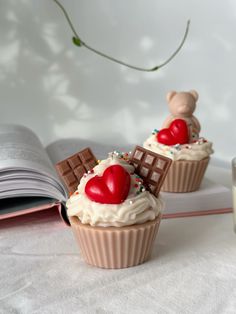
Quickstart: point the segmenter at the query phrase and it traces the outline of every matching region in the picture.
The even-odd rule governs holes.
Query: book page
[[[97,143],[90,140],[83,139],[79,138],[65,138],[67,139],[62,139],[54,142],[47,146],[46,150],[52,162],[55,164],[84,149],[85,148],[90,147],[94,154],[97,159],[102,159],[107,158],[109,152],[117,150],[124,152],[128,152],[132,150],[136,145],[129,145],[117,146],[116,144],[112,145]]]
[[[232,208],[232,194],[231,189],[224,186],[220,183],[211,181],[205,177],[200,187],[197,191],[185,193],[176,193],[160,192],[165,204],[164,216],[166,214],[189,213],[194,212],[209,211],[222,210]]]
[[[52,165],[41,143],[38,138],[31,130],[27,128],[22,126],[12,125],[0,125],[0,170],[2,169],[14,167],[23,167],[37,169],[48,172],[54,175],[54,170]]]
[[[61,201],[66,199],[66,192],[58,177],[53,165],[41,143],[37,136],[29,129],[23,126],[13,125],[0,125],[0,198],[33,195],[38,196],[51,197]]]

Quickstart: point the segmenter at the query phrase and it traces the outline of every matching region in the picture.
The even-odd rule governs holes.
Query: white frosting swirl
[[[77,216],[83,224],[89,224],[93,226],[101,226],[105,227],[112,226],[119,227],[136,224],[140,224],[150,220],[154,220],[162,210],[163,206],[163,202],[148,191],[144,191],[137,194],[137,191],[140,190],[140,183],[137,182],[137,176],[133,173],[134,167],[121,159],[114,156],[102,161],[94,168],[94,172],[85,176],[81,180],[77,190],[69,199],[66,204],[68,209],[68,216]],[[92,201],[88,198],[85,192],[85,186],[88,180],[97,175],[102,175],[105,169],[110,166],[118,164],[124,167],[131,175],[131,183],[129,193],[127,198],[122,204],[103,204]]]
[[[208,157],[214,152],[212,148],[212,143],[207,141],[203,138],[199,138],[196,142],[188,144],[179,145],[179,144],[171,146],[165,145],[158,142],[157,143],[156,134],[153,134],[144,142],[143,147],[161,155],[165,156],[172,159],[173,161],[180,160],[201,160],[207,157]]]

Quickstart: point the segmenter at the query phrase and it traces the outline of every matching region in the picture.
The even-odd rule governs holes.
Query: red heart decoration
[[[86,184],[85,188],[85,192],[88,198],[93,201],[104,204],[119,204],[123,202],[127,197],[129,192],[130,186],[130,175],[122,166],[118,165],[112,165],[105,170],[102,176],[95,176],[89,180]]]
[[[180,119],[176,119],[170,124],[169,128],[165,128],[161,130],[157,133],[157,141],[160,143],[171,146],[171,145],[180,144],[185,144],[189,142],[189,135],[187,123],[184,120]]]

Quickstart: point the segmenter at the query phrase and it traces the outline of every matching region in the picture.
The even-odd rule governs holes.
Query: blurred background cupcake
[[[203,137],[198,137],[201,129],[200,124],[196,117],[192,115],[196,107],[196,103],[198,99],[198,93],[193,90],[187,92],[180,92],[172,91],[167,94],[167,100],[171,114],[165,121],[161,130],[159,131],[155,129],[150,137],[145,141],[143,146],[147,149],[172,159],[173,161],[162,187],[162,191],[169,192],[189,192],[197,190],[200,186],[212,153],[212,143],[208,141]]]

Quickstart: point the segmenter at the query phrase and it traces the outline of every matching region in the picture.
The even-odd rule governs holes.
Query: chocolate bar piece
[[[160,190],[169,168],[172,162],[171,159],[158,154],[139,146],[136,146],[131,155],[130,159],[130,163],[135,167],[135,171],[143,180],[145,186],[150,192],[156,196],[158,196]]]
[[[56,166],[57,171],[59,175],[63,181],[69,193],[72,193],[76,190],[79,183],[81,179],[84,174],[85,173],[93,169],[97,164],[97,160],[92,152],[90,148],[85,148],[85,149],[71,156],[64,160],[57,163]]]

